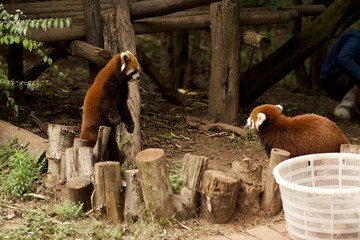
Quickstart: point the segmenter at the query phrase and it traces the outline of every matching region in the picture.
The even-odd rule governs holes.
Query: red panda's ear
[[[260,112],[257,114],[256,122],[255,120],[255,126],[256,130],[260,131],[259,130],[259,128],[266,119],[266,115],[264,113]]]
[[[126,52],[121,52],[120,55],[121,61],[122,63],[126,63],[129,59],[130,57],[128,53]]]
[[[281,105],[275,105],[282,113],[283,110],[283,106]]]

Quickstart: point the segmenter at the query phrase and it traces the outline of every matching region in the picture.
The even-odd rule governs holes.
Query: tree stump
[[[136,161],[139,171],[140,180],[144,202],[147,210],[154,213],[156,218],[164,217],[169,218],[173,215],[174,211],[173,196],[172,189],[170,183],[167,166],[164,153],[164,150],[156,148],[150,148],[144,150],[140,152],[136,155]]]
[[[91,200],[90,202],[92,191],[93,193],[93,185],[91,180],[90,177],[79,177],[77,178],[67,179],[66,186],[67,200],[68,200],[75,203],[83,203],[83,210],[86,211],[90,209],[91,209]]]
[[[103,158],[106,148],[111,131],[111,127],[104,126],[100,126],[98,131],[98,135],[96,143],[93,149],[94,161],[94,162],[98,162],[103,160]]]
[[[340,147],[340,152],[343,153],[353,153],[360,154],[360,145],[344,144],[343,143]]]
[[[95,181],[94,188],[95,190],[94,207],[105,210],[105,212],[102,211],[102,216],[106,216],[107,219],[113,223],[118,223],[122,219],[122,215],[120,207],[121,176],[120,173],[120,163],[112,161],[108,161],[104,162],[100,162],[95,164]]]
[[[48,160],[48,180],[65,180],[66,176],[65,149],[73,146],[74,139],[75,135],[75,128],[71,126],[60,125],[52,124],[48,124],[49,147],[46,153],[46,156]]]
[[[73,148],[74,147],[83,147],[87,146],[87,140],[79,138],[74,138]]]
[[[68,148],[65,150],[66,168],[66,179],[68,180],[72,178],[78,177],[91,176],[93,169],[94,163],[93,148],[89,147],[71,147],[73,148]]]
[[[246,158],[241,161],[236,161],[232,162],[232,170],[240,181],[239,196],[238,195],[237,207],[240,211],[245,212],[257,212],[260,208],[260,197],[262,190],[262,167],[263,166],[248,158]]]
[[[134,169],[132,170],[126,170],[125,173],[125,177],[126,185],[125,194],[124,215],[125,220],[128,222],[135,219],[140,216],[141,212],[141,205],[143,202],[142,196],[141,187],[139,176],[139,171],[138,169]]]
[[[229,176],[222,172],[214,170],[208,170],[204,172],[202,184],[201,189],[201,216],[206,220],[212,223],[218,223],[216,224],[226,223],[230,221],[233,215],[235,210],[239,187],[239,182],[236,178]]]
[[[270,158],[267,175],[265,182],[264,192],[261,201],[261,206],[263,210],[268,211],[272,215],[277,215],[282,209],[282,203],[280,194],[280,190],[278,184],[277,184],[273,175],[273,170],[275,166],[281,162],[290,158],[290,153],[284,150],[276,148],[273,148],[271,151]]]
[[[176,215],[184,219],[197,216],[198,210],[200,203],[200,196],[199,192],[200,188],[200,183],[202,179],[204,173],[207,167],[208,162],[208,158],[202,156],[198,156],[187,154],[183,157],[183,166],[181,175],[183,180],[182,188],[180,194],[180,198],[183,208],[181,212]]]

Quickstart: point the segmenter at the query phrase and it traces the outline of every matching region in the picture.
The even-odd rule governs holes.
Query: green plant
[[[29,212],[25,217],[25,224],[19,227],[19,229],[14,231],[9,234],[10,240],[13,236],[14,238],[12,239],[64,239],[70,236],[76,232],[72,229],[72,225],[68,224],[64,224],[57,221],[56,219],[48,217],[45,213],[41,212]]]
[[[33,184],[34,180],[40,177],[41,171],[43,169],[45,162],[44,160],[37,161],[31,157],[27,150],[27,145],[22,145],[18,143],[18,139],[15,137],[8,142],[8,146],[0,150],[0,188],[2,192],[6,195],[14,197],[23,197],[27,192],[31,191]]]
[[[54,206],[54,210],[57,215],[59,215],[60,218],[64,220],[73,220],[81,217],[83,212],[83,203],[78,203],[78,204],[71,202],[66,202],[62,204],[57,204]]]
[[[43,43],[29,38],[31,35],[31,29],[41,29],[45,31],[49,28],[57,28],[70,27],[72,26],[72,22],[70,18],[62,19],[57,18],[43,19],[24,19],[24,15],[22,11],[18,9],[15,14],[8,13],[4,8],[3,4],[0,4],[0,45],[6,45],[19,44],[23,46],[24,49],[33,52],[43,60],[44,64],[48,64],[50,67],[50,71],[57,73],[57,77],[61,78],[64,77],[64,73],[57,71],[57,66],[53,64],[53,60],[46,55],[42,49]],[[20,90],[26,89],[33,90],[38,89],[48,84],[48,81],[43,81],[15,82],[7,77],[4,73],[2,68],[0,71],[0,88],[6,96],[7,100],[7,107],[11,107],[16,115],[18,115],[18,107],[13,98],[10,97],[10,91],[13,91],[17,85]]]

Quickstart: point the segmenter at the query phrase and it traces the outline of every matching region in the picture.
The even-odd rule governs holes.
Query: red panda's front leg
[[[105,117],[109,122],[111,126],[115,126],[121,123],[121,117],[118,111],[117,112],[116,102],[110,99],[106,99],[104,97],[100,102],[100,106],[101,110]]]
[[[133,133],[134,129],[134,124],[131,113],[126,103],[125,106],[119,108],[120,114],[123,122],[125,123],[128,133]]]

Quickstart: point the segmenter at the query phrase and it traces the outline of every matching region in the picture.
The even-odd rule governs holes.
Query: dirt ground
[[[185,120],[185,116],[193,116],[207,121],[207,96],[201,92],[192,91],[187,93],[190,105],[186,107],[178,107],[161,98],[156,86],[144,75],[141,79],[141,117],[142,149],[153,147],[164,149],[168,160],[172,162],[180,161],[186,153],[205,156],[210,160],[209,168],[227,171],[233,161],[241,161],[246,157],[263,165],[265,170],[268,160],[264,151],[257,138],[250,134],[245,139],[228,132],[219,131],[203,132],[189,126]],[[87,63],[74,57],[69,57],[56,63],[67,76],[64,80],[54,80],[52,86],[38,91],[27,93],[25,100],[20,104],[22,109],[19,118],[15,119],[10,111],[2,106],[0,118],[45,137],[39,128],[28,116],[31,111],[35,111],[37,117],[46,123],[53,123],[77,126],[80,131],[81,119],[80,110],[84,96],[89,85],[87,81]],[[253,107],[265,103],[283,104],[286,115],[294,115],[312,112],[326,116],[337,122],[340,127],[354,144],[360,144],[360,129],[359,120],[340,120],[333,117],[332,112],[337,103],[329,98],[323,93],[309,90],[304,91],[284,83],[279,83],[268,91],[254,103],[251,107],[240,109],[239,114],[241,128],[245,123],[249,113]],[[191,233],[184,233],[185,229],[180,226],[181,232],[179,239],[186,238],[191,238],[195,239],[204,236],[223,234],[230,232],[240,231],[255,225],[273,223],[283,220],[283,214],[272,218],[261,210],[252,209],[245,212],[238,211],[230,223],[222,225],[212,225],[201,219],[189,220],[183,223],[187,228],[199,230]]]

